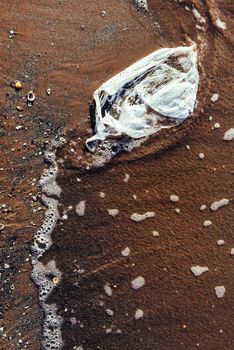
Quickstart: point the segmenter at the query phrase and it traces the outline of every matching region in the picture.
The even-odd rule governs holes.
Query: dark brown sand
[[[183,349],[232,350],[234,345],[233,296],[233,257],[229,254],[234,245],[233,173],[234,169],[233,141],[225,143],[222,139],[225,131],[233,126],[233,75],[232,62],[234,9],[232,1],[193,1],[206,20],[208,28],[205,34],[195,29],[196,22],[192,14],[174,1],[149,1],[150,15],[133,7],[131,1],[116,0],[74,1],[11,1],[1,1],[1,89],[0,93],[1,111],[1,206],[1,222],[6,226],[0,233],[1,246],[0,349],[39,349],[42,317],[37,301],[37,291],[30,280],[31,268],[28,260],[30,243],[37,227],[42,223],[43,213],[40,202],[31,198],[38,193],[37,183],[43,167],[42,154],[44,143],[65,126],[68,142],[58,155],[66,160],[57,180],[62,188],[61,213],[71,205],[75,207],[80,200],[86,200],[85,217],[78,217],[74,210],[68,211],[68,220],[60,220],[53,234],[54,244],[42,260],[55,259],[63,275],[61,283],[50,298],[50,302],[56,302],[64,319],[62,330],[66,350],[82,345],[85,350],[149,349],[156,350]],[[189,38],[205,46],[201,54],[199,101],[197,112],[189,121],[174,131],[151,138],[148,143],[130,154],[120,156],[101,170],[81,173],[80,168],[83,159],[89,160],[90,156],[83,154],[84,139],[90,135],[88,111],[93,92],[100,84],[138,59],[161,47],[177,46],[188,42]],[[142,212],[155,210],[155,217],[139,223],[132,222],[129,216],[135,212]],[[228,197],[231,204],[213,213],[209,208],[211,202]],[[213,16],[218,7],[221,19],[227,23],[227,31],[215,29]],[[193,265],[209,266],[209,271],[199,277],[194,277],[190,270]],[[136,291],[131,289],[131,282],[137,275],[145,278],[145,286]],[[36,101],[31,108],[26,107],[24,96],[32,88],[36,94]],[[226,291],[224,298],[217,300],[213,287],[224,284]],[[17,78],[23,82],[23,91],[17,93],[9,86]],[[104,293],[104,286],[107,282],[111,285],[113,292],[111,298]],[[144,310],[144,317],[135,321],[134,316],[136,309]],[[176,205],[168,200],[171,194],[177,194],[180,199]],[[119,215],[114,218],[108,214],[107,209],[119,209]],[[130,247],[130,255],[123,258],[120,251],[126,247]],[[209,102],[214,92],[221,96],[215,104]],[[10,39],[7,31],[16,28],[17,35]],[[213,224],[205,229],[202,222],[208,218]],[[113,316],[106,315],[106,308],[115,311]],[[199,209],[203,203],[209,207],[202,213]],[[215,122],[221,123],[219,129],[212,130]],[[223,246],[216,245],[219,239],[226,241]],[[16,112],[17,105],[23,106],[23,112]],[[75,316],[77,323],[72,326],[70,318]],[[128,183],[123,182],[126,173],[130,175]],[[198,156],[200,151],[206,155],[202,161]],[[152,235],[153,229],[159,232],[159,238]],[[47,97],[46,88],[51,88],[51,95]],[[100,14],[103,9],[108,14],[103,18]],[[100,198],[99,192],[105,192],[105,198]],[[105,334],[108,328],[112,329],[111,334]],[[15,128],[20,125],[24,126],[20,131]],[[180,213],[176,213],[175,208],[180,208]]]

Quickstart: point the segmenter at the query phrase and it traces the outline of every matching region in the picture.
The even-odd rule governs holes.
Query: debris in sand
[[[100,192],[100,197],[103,198],[105,197],[105,193],[104,192]]]
[[[226,242],[222,239],[221,239],[217,241],[217,245],[221,246],[222,245]]]
[[[216,129],[220,128],[220,124],[219,123],[215,123],[214,125],[214,129]]]
[[[229,199],[224,198],[218,201],[216,201],[212,203],[210,208],[211,208],[212,211],[215,211],[220,208],[229,204]]]
[[[85,200],[83,200],[79,202],[76,207],[76,214],[79,216],[84,216],[85,212]]]
[[[22,87],[23,87],[21,82],[20,81],[16,81],[15,84],[15,89],[18,90],[22,89]]]
[[[105,284],[104,289],[105,293],[109,296],[111,297],[112,295],[112,289],[110,285],[109,284]]]
[[[119,210],[117,209],[107,209],[109,215],[112,215],[110,216],[115,217],[119,214]]]
[[[51,89],[49,87],[46,91],[47,95],[50,95],[51,93]]]
[[[138,277],[133,280],[132,279],[131,285],[132,289],[136,289],[135,290],[142,288],[145,284],[145,280],[142,276],[138,276]]]
[[[122,256],[126,257],[129,256],[130,252],[130,251],[129,247],[127,247],[121,251]]]
[[[218,101],[219,97],[219,94],[215,93],[216,94],[213,94],[211,98],[211,102],[213,102],[213,103]]]
[[[140,222],[146,219],[147,218],[151,218],[155,216],[155,212],[153,211],[147,211],[149,212],[145,212],[144,214],[133,213],[130,218],[131,218],[131,220],[136,222]]]
[[[86,29],[85,25],[81,25],[80,28],[81,30],[85,30]]]
[[[209,268],[205,266],[204,267],[197,265],[192,267],[191,266],[191,271],[194,275],[195,276],[197,277],[210,270],[209,269]]]
[[[208,226],[212,225],[212,221],[210,220],[205,220],[203,223],[204,228],[205,227],[210,227]]]
[[[4,224],[0,223],[0,232],[4,230],[5,226]]]
[[[143,317],[144,313],[141,309],[137,309],[139,310],[136,310],[134,318],[136,319],[134,320],[137,320]]]
[[[223,140],[226,141],[232,141],[230,140],[234,139],[234,128],[230,128],[230,129],[226,131],[223,137]]]
[[[234,248],[232,248],[230,254],[230,255],[234,255]]]
[[[158,132],[163,129],[170,128],[181,123],[191,115],[195,107],[199,78],[197,67],[197,49],[195,44],[188,47],[183,46],[175,48],[166,48],[160,49],[148,55],[105,82],[93,94],[96,106],[95,113],[95,134],[90,138],[86,140],[86,145],[89,150],[94,152],[100,142],[105,146],[105,140],[111,136],[118,138],[118,141],[110,147],[110,157],[117,154],[122,150],[129,151],[144,142],[143,138],[147,137]],[[133,141],[123,142],[119,140],[119,136],[128,135]],[[130,87],[125,88],[126,84]],[[107,101],[109,101],[107,110]]]
[[[170,201],[174,203],[178,202],[179,201],[179,197],[176,195],[174,194],[170,196]]]
[[[27,95],[27,101],[31,103],[33,103],[35,100],[35,93],[34,95],[33,91],[29,91]]]
[[[225,293],[226,289],[224,286],[223,286],[217,286],[216,285],[215,290],[216,297],[220,299],[221,297],[222,299]]]

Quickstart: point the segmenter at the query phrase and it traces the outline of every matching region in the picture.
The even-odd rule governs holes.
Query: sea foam
[[[48,169],[46,169],[42,175],[39,183],[43,192],[42,201],[47,208],[42,225],[36,233],[32,247],[32,263],[33,269],[32,274],[32,278],[38,289],[39,303],[44,313],[42,349],[47,350],[59,350],[62,348],[63,344],[61,333],[61,326],[63,321],[62,317],[57,314],[57,306],[54,304],[48,304],[47,300],[52,291],[60,281],[61,277],[61,273],[57,267],[55,262],[53,259],[44,265],[40,260],[43,255],[50,247],[52,243],[51,235],[54,228],[59,217],[58,206],[58,199],[54,198],[55,197],[59,198],[61,193],[61,189],[56,182],[56,177],[58,170],[56,159],[56,149],[66,142],[62,137],[58,140],[53,140],[51,144],[45,152],[45,158],[50,165]]]

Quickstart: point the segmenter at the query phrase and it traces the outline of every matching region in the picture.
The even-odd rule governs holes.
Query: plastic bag
[[[131,138],[136,139],[148,136],[155,133],[164,128],[169,128],[179,124],[192,114],[195,104],[199,80],[199,76],[197,68],[197,56],[196,45],[194,44],[188,47],[166,48],[159,49],[124,70],[110,79],[98,88],[93,94],[96,106],[95,113],[95,134],[86,141],[87,148],[92,151],[98,141],[103,141],[107,138],[113,138],[126,135]]]

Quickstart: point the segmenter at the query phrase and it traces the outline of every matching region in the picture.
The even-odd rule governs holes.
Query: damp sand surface
[[[36,230],[42,222],[44,209],[40,201],[40,191],[37,184],[43,169],[43,152],[45,144],[64,127],[68,143],[58,154],[65,161],[57,180],[62,189],[60,204],[61,213],[71,205],[67,220],[60,220],[53,233],[54,244],[43,258],[43,262],[55,260],[63,276],[61,282],[50,297],[50,302],[57,304],[59,313],[64,319],[62,330],[65,350],[81,346],[85,349],[126,349],[141,349],[196,348],[198,343],[204,349],[217,348],[232,349],[233,340],[233,297],[232,258],[230,252],[234,245],[232,236],[234,211],[232,205],[233,163],[232,141],[224,142],[223,138],[226,131],[234,127],[231,94],[233,86],[231,51],[233,40],[231,12],[233,8],[231,2],[217,1],[221,18],[228,24],[225,32],[214,27],[207,16],[207,32],[196,30],[197,23],[192,13],[174,1],[147,1],[151,14],[137,10],[130,1],[52,1],[45,5],[43,1],[17,2],[13,0],[1,3],[1,68],[2,88],[0,93],[2,157],[1,170],[1,221],[5,227],[0,233],[1,247],[1,277],[2,281],[0,349],[38,349],[43,316],[37,302],[37,291],[31,281],[30,246]],[[91,135],[88,117],[89,102],[95,89],[112,76],[144,56],[161,47],[178,46],[189,38],[199,42],[198,33],[206,46],[200,74],[204,74],[198,97],[201,104],[196,115],[180,128],[154,138],[135,152],[117,157],[103,169],[89,172],[80,170],[80,164],[91,157],[83,153],[84,140]],[[222,198],[229,198],[230,204],[214,212],[209,210],[210,204]],[[155,216],[141,222],[133,222],[130,218],[133,213],[143,214],[154,211]],[[192,276],[191,266],[209,266],[209,271],[198,277]],[[23,97],[31,90],[35,91],[36,99],[32,107],[27,107]],[[9,86],[15,79],[23,81],[23,90],[16,92]],[[74,210],[83,199],[86,203],[84,216],[78,216]],[[133,290],[130,283],[141,276],[145,283],[140,289]],[[214,291],[216,286],[225,286],[225,296],[218,301]],[[212,2],[208,1],[197,8],[204,17]],[[112,296],[106,295],[104,285],[111,286]],[[115,217],[108,214],[108,209],[119,209]],[[180,201],[172,204],[170,196],[176,194]],[[203,228],[204,220],[212,220],[212,226]],[[131,252],[126,257],[120,253],[127,247]],[[215,103],[210,100],[216,92],[220,97]],[[10,39],[8,31],[15,28],[16,34]],[[224,239],[225,245],[217,246],[218,239]],[[199,210],[202,204],[208,205],[204,212]],[[157,238],[151,234],[155,230],[161,234]],[[201,152],[205,154],[204,160],[197,157]],[[221,128],[213,129],[214,123],[219,123]],[[124,181],[126,173],[130,175],[128,183]],[[17,111],[16,106],[22,106],[23,111]],[[100,198],[100,192],[106,193],[104,198]],[[141,317],[134,317],[139,309]],[[106,10],[106,17],[100,14]],[[46,94],[49,87],[52,94]]]

